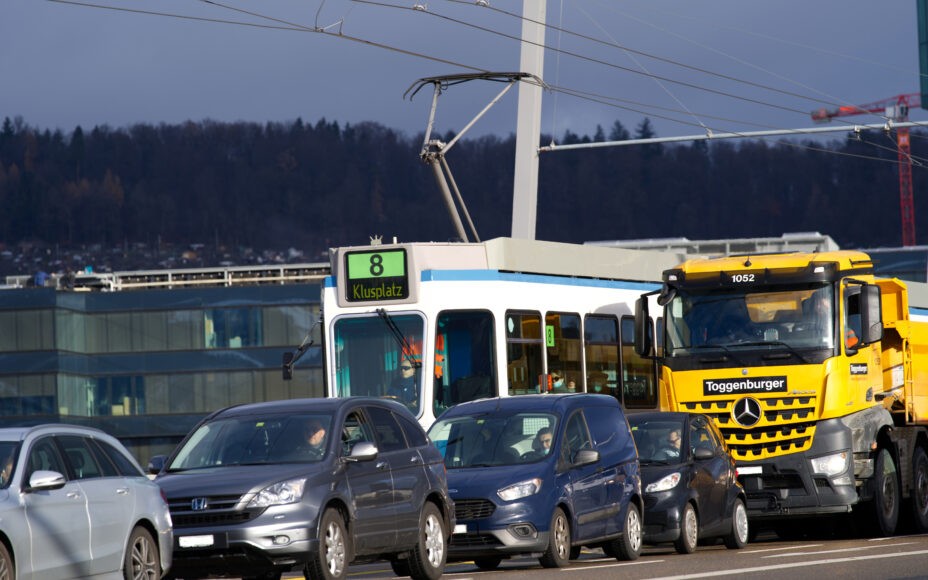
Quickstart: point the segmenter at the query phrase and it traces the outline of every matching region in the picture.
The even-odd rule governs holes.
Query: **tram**
[[[443,410],[457,403],[485,397],[561,392],[601,392],[617,397],[627,409],[657,409],[658,397],[655,362],[634,353],[634,302],[641,294],[659,288],[660,271],[680,260],[676,255],[585,245],[500,238],[478,243],[393,243],[332,249],[330,275],[325,279],[322,293],[324,352],[327,396],[393,396],[409,408],[427,428]]]

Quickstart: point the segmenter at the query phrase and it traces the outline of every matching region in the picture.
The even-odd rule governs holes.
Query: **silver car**
[[[160,488],[146,477],[136,461],[117,439],[97,429],[68,425],[50,424],[30,427],[0,429],[0,578],[39,579],[46,580],[122,574],[123,578],[158,579],[171,567],[173,536],[169,510]]]
[[[156,480],[167,493],[175,526],[174,567],[171,574],[184,578],[239,576],[248,579],[279,579],[284,572],[302,572],[306,579],[334,580],[346,577],[349,563],[382,559],[390,561],[395,573],[421,580],[435,580],[443,574],[454,517],[441,454],[406,407],[392,400],[359,398],[332,398],[276,401],[235,406],[214,413],[195,427],[169,458],[153,457],[150,470],[159,472]]]

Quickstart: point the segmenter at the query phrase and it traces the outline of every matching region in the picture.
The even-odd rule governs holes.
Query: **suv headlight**
[[[247,505],[248,508],[267,507],[277,505],[283,505],[297,502],[301,500],[306,480],[306,478],[296,478],[271,485],[260,491]]]
[[[678,472],[674,472],[664,477],[659,480],[648,485],[645,489],[645,493],[663,492],[674,488],[681,480],[681,474]]]
[[[540,490],[542,483],[540,478],[533,479],[517,483],[501,489],[497,491],[498,496],[505,501],[511,501],[523,498],[535,494]]]
[[[829,476],[834,476],[842,473],[846,471],[848,466],[848,451],[841,452],[810,459],[813,473],[823,474]]]

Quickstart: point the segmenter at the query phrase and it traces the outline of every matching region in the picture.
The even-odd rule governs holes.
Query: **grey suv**
[[[175,533],[173,576],[179,577],[240,576],[247,578],[279,578],[283,572],[300,571],[308,578],[343,579],[351,562],[388,559],[398,574],[433,580],[443,573],[454,516],[441,456],[409,411],[399,403],[386,399],[348,398],[290,400],[234,406],[213,413],[191,431],[169,458],[154,457],[149,467],[168,497]]]

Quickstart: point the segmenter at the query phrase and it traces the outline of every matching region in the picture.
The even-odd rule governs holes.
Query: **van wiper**
[[[378,315],[384,322],[390,331],[400,347],[402,353],[402,357],[406,359],[415,368],[421,368],[421,362],[415,360],[411,345],[403,333],[398,327],[393,318],[384,308],[378,308],[376,311]]]
[[[792,354],[807,364],[811,364],[812,361],[785,342],[777,340],[773,340],[771,341],[757,341],[744,343],[740,343],[745,346],[780,346],[784,347]],[[776,358],[776,355],[764,355],[764,359]]]

